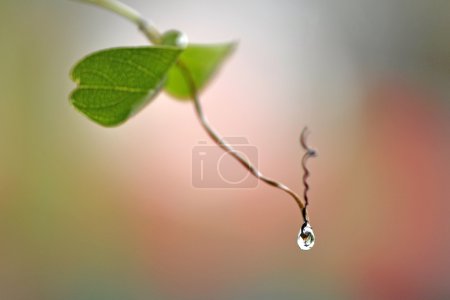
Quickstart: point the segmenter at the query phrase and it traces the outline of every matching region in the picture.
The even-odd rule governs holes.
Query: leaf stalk
[[[137,11],[129,6],[117,0],[72,0],[79,2],[95,5],[102,8],[117,14],[121,16],[135,24],[139,29],[150,41],[152,43],[156,45],[161,43],[161,35],[152,23],[143,18],[141,14]]]

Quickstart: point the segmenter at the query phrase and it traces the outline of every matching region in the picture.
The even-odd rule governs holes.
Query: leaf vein
[[[134,62],[131,60],[125,60],[109,57],[108,60],[119,63],[126,64],[137,69],[138,70],[153,78],[155,75],[151,70],[139,64]]]
[[[109,83],[113,85],[117,84],[112,80],[110,76],[103,72],[102,72],[95,70],[84,70],[80,72],[79,78],[80,78],[84,75],[82,74],[93,74],[98,76],[102,78],[108,82]]]
[[[144,93],[148,93],[148,90],[144,89],[135,88],[123,86],[111,86],[91,85],[81,85],[77,88],[80,90],[100,90],[115,91],[131,93],[140,93],[138,94]]]

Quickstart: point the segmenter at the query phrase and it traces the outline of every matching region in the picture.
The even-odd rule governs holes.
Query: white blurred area
[[[234,56],[204,96],[208,114],[214,114],[211,118],[219,128],[227,128],[238,135],[242,128],[235,128],[222,111],[227,109],[243,116],[254,115],[255,127],[258,122],[258,114],[262,119],[297,118],[303,122],[295,130],[307,123],[319,127],[324,121],[315,124],[311,116],[320,111],[323,120],[327,122],[337,122],[358,108],[365,85],[384,76],[399,76],[424,84],[428,84],[443,90],[448,89],[450,66],[450,43],[448,38],[450,30],[450,1],[397,0],[291,1],[220,1],[200,0],[178,1],[130,1],[126,2],[152,20],[162,31],[174,28],[187,32],[191,42],[206,43],[238,40],[240,44]],[[142,44],[146,42],[133,27],[114,15],[74,2],[68,4],[74,12],[83,14],[83,22],[78,29],[90,33],[77,36],[84,48],[89,50],[110,46]],[[252,113],[256,106],[260,114]],[[80,54],[87,52],[80,48]],[[275,110],[276,114],[266,116]]]

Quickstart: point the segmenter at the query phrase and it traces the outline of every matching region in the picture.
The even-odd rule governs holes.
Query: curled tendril
[[[302,209],[302,214],[305,222],[303,226],[306,226],[308,221],[307,211],[307,207],[309,204],[308,192],[310,188],[308,181],[309,175],[310,177],[310,172],[306,164],[307,160],[311,157],[317,157],[317,151],[311,148],[307,144],[307,137],[310,133],[309,128],[305,127],[302,132],[300,136],[300,143],[303,149],[306,151],[302,159],[302,167],[304,175],[302,179],[304,187],[304,191],[303,195],[304,201],[304,206]]]

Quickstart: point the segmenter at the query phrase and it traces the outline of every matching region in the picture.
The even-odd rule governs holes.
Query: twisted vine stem
[[[211,126],[203,111],[196,86],[191,73],[189,69],[180,62],[177,62],[189,86],[196,113],[200,121],[202,126],[213,141],[226,152],[232,156],[255,177],[269,185],[279,189],[290,195],[294,199],[301,211],[305,225],[308,221],[307,213],[306,209],[309,203],[308,197],[309,185],[307,181],[310,173],[306,166],[307,159],[316,155],[315,151],[307,146],[306,141],[306,137],[308,132],[307,128],[303,129],[300,139],[300,143],[306,152],[302,159],[302,166],[304,173],[303,177],[304,191],[303,197],[304,203],[300,200],[300,196],[284,184],[280,182],[265,176],[250,162],[238,152],[230,145],[226,143],[223,139]],[[117,0],[72,0],[96,5],[113,12],[127,19],[136,25],[139,29],[147,38],[150,42],[157,45],[161,43],[161,35],[151,22],[144,19],[137,11]]]
[[[180,61],[177,64],[183,72],[183,74],[188,84],[191,91],[191,96],[194,103],[196,113],[203,127],[212,140],[221,148],[232,156],[254,176],[267,184],[282,190],[292,197],[303,212],[306,206],[302,202],[297,194],[284,184],[265,176],[250,162],[230,145],[224,141],[216,131],[210,125],[203,111],[200,101],[195,83],[189,70]]]

